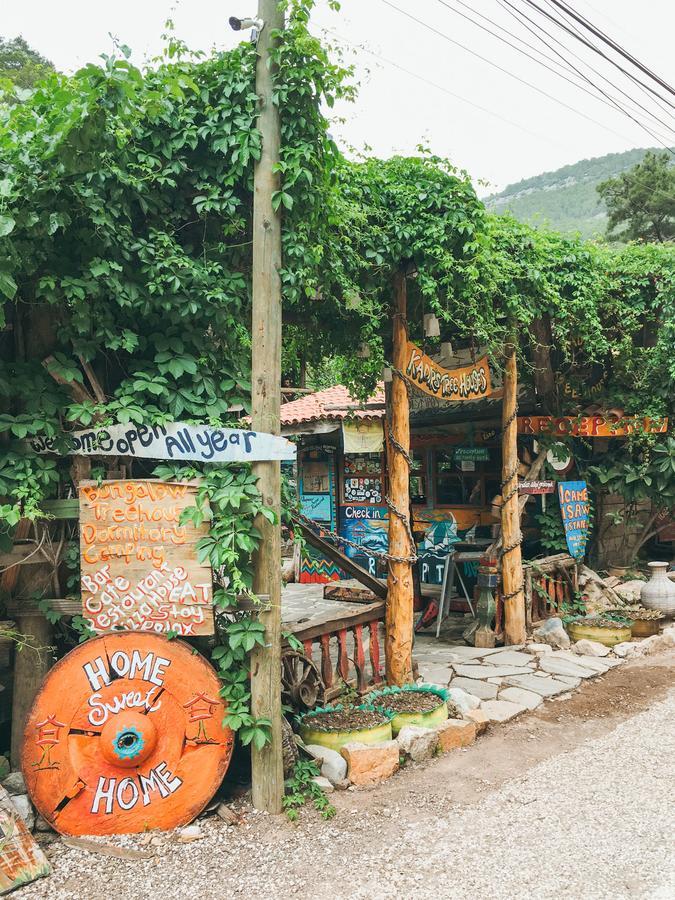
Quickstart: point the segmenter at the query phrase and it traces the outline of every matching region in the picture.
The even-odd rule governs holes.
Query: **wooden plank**
[[[83,613],[93,631],[103,633],[114,628],[191,636],[214,634],[211,567],[198,561],[196,543],[208,534],[208,520],[197,527],[192,522],[180,523],[183,510],[195,505],[197,487],[195,483],[172,483],[155,480],[121,480],[101,482],[84,481],[79,484],[81,576]]]
[[[373,576],[343,553],[335,546],[319,536],[309,525],[302,520],[294,517],[293,521],[295,526],[301,529],[307,542],[329,559],[372,591],[376,596],[386,599],[387,593],[387,587],[383,582]]]

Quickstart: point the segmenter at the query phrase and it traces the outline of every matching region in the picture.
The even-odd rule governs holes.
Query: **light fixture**
[[[232,16],[228,19],[231,30],[238,31],[252,29],[251,38],[251,42],[256,42],[258,37],[264,26],[264,21],[259,18],[240,18]]]
[[[365,342],[361,342],[358,347],[356,352],[356,356],[361,359],[366,359],[370,358],[370,349],[369,345]]]
[[[382,373],[382,378],[383,382],[388,383],[392,382],[393,378],[393,373],[391,367],[384,367]]]
[[[440,337],[440,325],[438,319],[435,314],[431,313],[424,314],[424,334],[428,337]]]

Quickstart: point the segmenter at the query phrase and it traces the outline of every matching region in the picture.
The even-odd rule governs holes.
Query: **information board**
[[[212,634],[214,630],[211,567],[198,561],[196,543],[209,532],[207,521],[197,528],[192,522],[181,523],[181,512],[195,504],[197,484],[142,480],[113,480],[100,482],[86,481],[80,483],[80,538],[83,615],[96,633],[119,629],[191,636]]]

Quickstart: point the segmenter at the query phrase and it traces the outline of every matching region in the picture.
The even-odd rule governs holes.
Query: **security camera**
[[[229,26],[235,31],[245,30],[251,28],[257,31],[258,33],[262,30],[264,23],[260,18],[238,18],[233,16],[229,18]]]

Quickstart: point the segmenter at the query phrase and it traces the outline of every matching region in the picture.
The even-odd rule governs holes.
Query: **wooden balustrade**
[[[526,615],[528,627],[549,617],[562,615],[566,606],[571,608],[578,590],[578,575],[576,561],[568,554],[558,554],[524,564],[524,583],[526,606]]]
[[[324,702],[336,698],[346,685],[352,686],[361,694],[365,693],[372,687],[382,683],[383,677],[379,639],[379,624],[384,618],[384,602],[377,601],[339,618],[328,616],[314,618],[308,623],[300,623],[290,628],[291,633],[302,642],[305,655],[318,666],[325,686]]]

